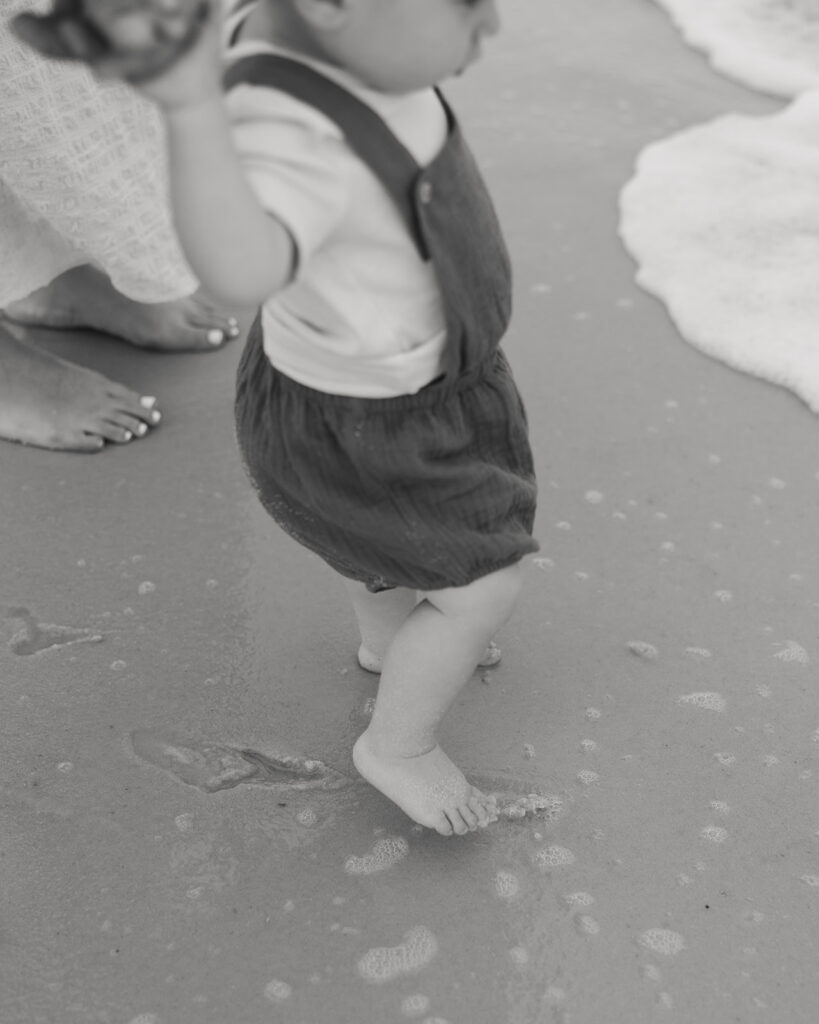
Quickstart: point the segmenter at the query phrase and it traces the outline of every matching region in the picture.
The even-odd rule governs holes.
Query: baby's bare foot
[[[429,751],[410,757],[392,755],[376,744],[366,731],[360,736],[353,749],[353,760],[357,769],[367,781],[395,803],[413,820],[444,835],[461,834],[483,827],[498,819],[496,801],[472,786],[457,767],[437,745]]]
[[[95,268],[85,265],[65,272],[49,284],[23,299],[6,306],[4,312],[9,319],[25,324],[58,329],[90,328],[122,338],[138,347],[169,351],[212,350],[240,334],[237,318],[218,310],[203,297],[197,294],[171,301],[158,303],[140,303],[127,298],[115,289],[108,278]]]
[[[106,442],[125,443],[147,434],[149,428],[159,422],[160,416],[154,397],[143,397],[95,372],[67,362],[19,341],[0,326],[0,438],[51,449],[90,452],[99,451]]]
[[[358,661],[361,668],[376,675],[382,673],[383,659],[368,648],[362,643],[358,651]],[[502,655],[501,649],[495,642],[491,640],[476,667],[483,668],[493,667],[500,662]]]

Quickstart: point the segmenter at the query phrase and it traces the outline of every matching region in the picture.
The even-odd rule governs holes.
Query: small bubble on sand
[[[499,816],[512,820],[519,820],[531,815],[547,821],[554,821],[559,817],[563,807],[563,803],[560,797],[533,793],[517,798],[507,803],[503,794],[497,793],[496,798],[500,806]]]
[[[785,489],[786,485],[785,481],[779,478],[773,477],[768,480],[768,486],[772,488],[772,489],[781,490]]]
[[[722,844],[728,837],[728,832],[724,828],[714,825],[708,825],[701,830],[700,834],[701,838],[716,844]]]
[[[756,686],[755,690],[758,695],[763,698],[766,699],[771,697],[773,693],[772,689],[768,686],[764,684],[761,684]]]
[[[594,918],[589,915],[579,915],[576,919],[575,923],[579,933],[591,936],[595,936],[599,934],[601,930],[599,923]]]
[[[567,994],[565,990],[555,985],[549,985],[544,992],[543,1001],[546,1005],[555,1007],[560,1006],[566,1002]]]
[[[782,644],[776,645],[781,648],[773,657],[785,662],[793,662],[801,664],[809,664],[809,657],[805,649],[795,641],[790,640]]]
[[[424,968],[435,956],[438,950],[438,942],[432,932],[424,926],[416,926],[405,934],[403,943],[394,947],[382,947],[372,948],[359,959],[357,966],[359,975],[367,981],[378,984],[390,981],[399,976],[416,972]]]
[[[775,755],[769,754],[762,757],[762,762],[765,767],[775,767],[781,763],[779,758]]]
[[[553,559],[545,557],[542,558],[537,558],[533,559],[533,563],[539,570],[546,571],[555,568],[555,563]]]
[[[683,886],[688,886],[693,884],[693,879],[686,874],[682,873],[677,876],[677,881],[678,885]]]
[[[448,1020],[438,1017],[429,1017],[425,1018],[422,1024],[451,1024]]]
[[[808,886],[812,888],[819,888],[819,876],[810,874],[805,875],[801,876],[801,881]]]
[[[556,528],[562,531],[571,531],[572,527],[568,521],[560,521],[555,524]]]
[[[661,543],[660,548],[663,552],[670,553],[676,551],[676,546],[675,542],[671,541],[666,541]]]
[[[273,979],[265,986],[264,995],[270,1002],[279,1003],[286,1001],[292,994],[292,987],[287,983],[278,979]]]
[[[591,504],[599,504],[603,502],[604,496],[602,492],[595,490],[590,490],[585,493],[585,500]]]
[[[65,774],[70,773],[73,769],[74,766],[72,762],[68,761],[58,763],[57,770]]]
[[[533,862],[538,866],[545,870],[556,867],[565,866],[572,864],[576,861],[576,857],[569,849],[556,845],[552,845],[537,851]]]
[[[594,707],[590,707],[585,710],[585,718],[589,720],[599,720],[602,714],[600,710]]]
[[[716,801],[716,800],[709,803],[710,808],[717,813],[726,814],[730,813],[730,807],[725,801]]]
[[[365,701],[362,707],[362,714],[366,717],[371,717],[374,711],[376,699],[375,697],[368,697]]]
[[[205,586],[209,589],[215,589],[218,585],[218,580],[212,578],[207,580],[206,581]]]
[[[194,815],[190,812],[179,813],[174,819],[174,822],[179,831],[184,832],[190,831],[193,827]]]
[[[522,946],[510,948],[509,953],[510,958],[515,965],[520,966],[526,965],[530,959],[528,951]]]
[[[709,464],[714,465],[718,465],[722,462],[721,456],[715,453],[710,453],[707,460]]]
[[[671,996],[668,992],[664,991],[658,994],[657,1001],[659,1005],[666,1009],[673,1009],[673,1000]]]
[[[402,1001],[400,1009],[403,1015],[411,1018],[421,1016],[429,1010],[430,1006],[430,1001],[428,997],[419,993],[408,996]]]
[[[718,590],[714,592],[713,597],[718,601],[722,603],[728,603],[732,601],[734,596],[732,592],[728,590]]]
[[[302,825],[306,827],[312,827],[318,822],[318,814],[311,808],[304,808],[297,813],[296,820]]]
[[[517,877],[509,871],[500,871],[496,874],[494,882],[496,894],[502,899],[507,900],[512,900],[516,898],[520,891],[520,883]]]
[[[599,781],[600,777],[598,773],[589,769],[585,769],[578,772],[577,777],[579,782],[584,785],[591,785]]]
[[[204,892],[204,886],[198,886],[190,888],[186,892],[186,897],[191,900],[197,900],[201,898]]]
[[[736,757],[734,754],[727,752],[718,752],[713,755],[716,761],[723,766],[728,767],[736,763]]]
[[[594,899],[589,893],[580,891],[564,895],[563,899],[566,904],[571,907],[588,907],[594,903]]]
[[[638,940],[641,946],[653,952],[666,956],[672,956],[677,954],[685,948],[685,941],[679,933],[667,929],[653,928],[642,933]]]
[[[581,740],[580,745],[584,752],[589,753],[596,751],[598,746],[594,740],[588,738]]]
[[[144,1014],[141,1014],[131,1020],[128,1024],[161,1024],[160,1019],[158,1016],[152,1013],[148,1013]]]
[[[697,647],[687,647],[684,652],[687,656],[703,660],[710,659],[712,655],[711,651],[705,648]]]
[[[138,594],[142,595],[153,592],[156,588],[154,583],[150,581],[144,581],[139,584],[138,589]]]
[[[626,646],[629,651],[636,656],[646,660],[653,661],[657,659],[659,655],[657,647],[652,644],[642,641],[629,641]]]
[[[658,983],[662,981],[662,974],[659,968],[653,964],[648,964],[643,967],[642,973],[645,979],[652,982]]]
[[[116,660],[111,663],[110,668],[114,671],[122,671],[127,667],[127,663],[123,660]]]
[[[359,857],[353,855],[347,858],[344,867],[345,872],[352,875],[370,875],[390,868],[406,857],[409,851],[409,843],[402,837],[387,837],[377,841],[370,852]]]
[[[697,692],[685,695],[682,695],[677,698],[677,703],[689,705],[707,710],[722,712],[726,709],[727,703],[724,697],[718,693],[712,692]]]
[[[534,746],[530,743],[524,743],[523,748],[523,754],[524,758],[529,759],[534,759],[535,755],[535,750]]]

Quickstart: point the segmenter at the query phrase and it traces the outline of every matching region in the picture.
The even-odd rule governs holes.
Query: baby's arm
[[[294,269],[295,247],[288,229],[264,211],[246,179],[232,141],[230,125],[222,92],[218,18],[212,15],[195,46],[165,74],[140,85],[138,90],[156,103],[165,122],[169,159],[171,205],[176,230],[191,267],[210,295],[229,305],[256,306],[289,283]]]

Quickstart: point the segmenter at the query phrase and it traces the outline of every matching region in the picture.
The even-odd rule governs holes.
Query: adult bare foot
[[[366,731],[359,738],[353,748],[353,761],[360,774],[418,823],[445,835],[462,834],[487,825],[498,818],[496,800],[472,786],[439,746],[415,756],[395,756],[379,746]]]
[[[145,435],[161,419],[154,397],[140,395],[92,371],[67,362],[19,341],[0,326],[0,438],[51,449],[87,452],[99,451],[107,442],[125,443]]]
[[[126,297],[116,290],[106,275],[88,264],[67,270],[48,285],[5,307],[4,312],[8,318],[19,323],[59,329],[90,328],[119,337],[141,348],[170,351],[211,350],[240,334],[237,318],[222,313],[199,294],[162,303],[140,303]]]

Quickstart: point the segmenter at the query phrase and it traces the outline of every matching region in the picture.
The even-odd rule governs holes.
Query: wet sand
[[[819,713],[815,693],[819,596],[817,419],[790,394],[712,362],[679,339],[660,305],[633,285],[633,266],[617,240],[617,196],[644,144],[728,110],[768,112],[778,105],[719,78],[682,43],[661,11],[641,0],[508,1],[506,34],[489,48],[492,58],[452,89],[497,196],[517,268],[517,314],[506,346],[528,404],[542,490],[538,527],[542,551],[529,563],[525,600],[502,636],[503,662],[475,677],[446,722],[443,745],[480,783],[515,797],[532,791],[548,798],[538,813],[456,841],[421,831],[356,776],[349,756],[376,685],[355,663],[356,641],[340,583],[267,521],[243,476],[232,439],[231,382],[239,347],[200,357],[144,355],[101,337],[50,338],[47,345],[160,398],[166,416],[156,436],[91,458],[0,445],[0,599],[16,615],[0,622],[2,690],[0,1017],[4,1024],[380,1024],[410,1020],[455,1024],[601,1024],[605,1022],[813,1022],[819,993],[816,971],[819,882]]]

